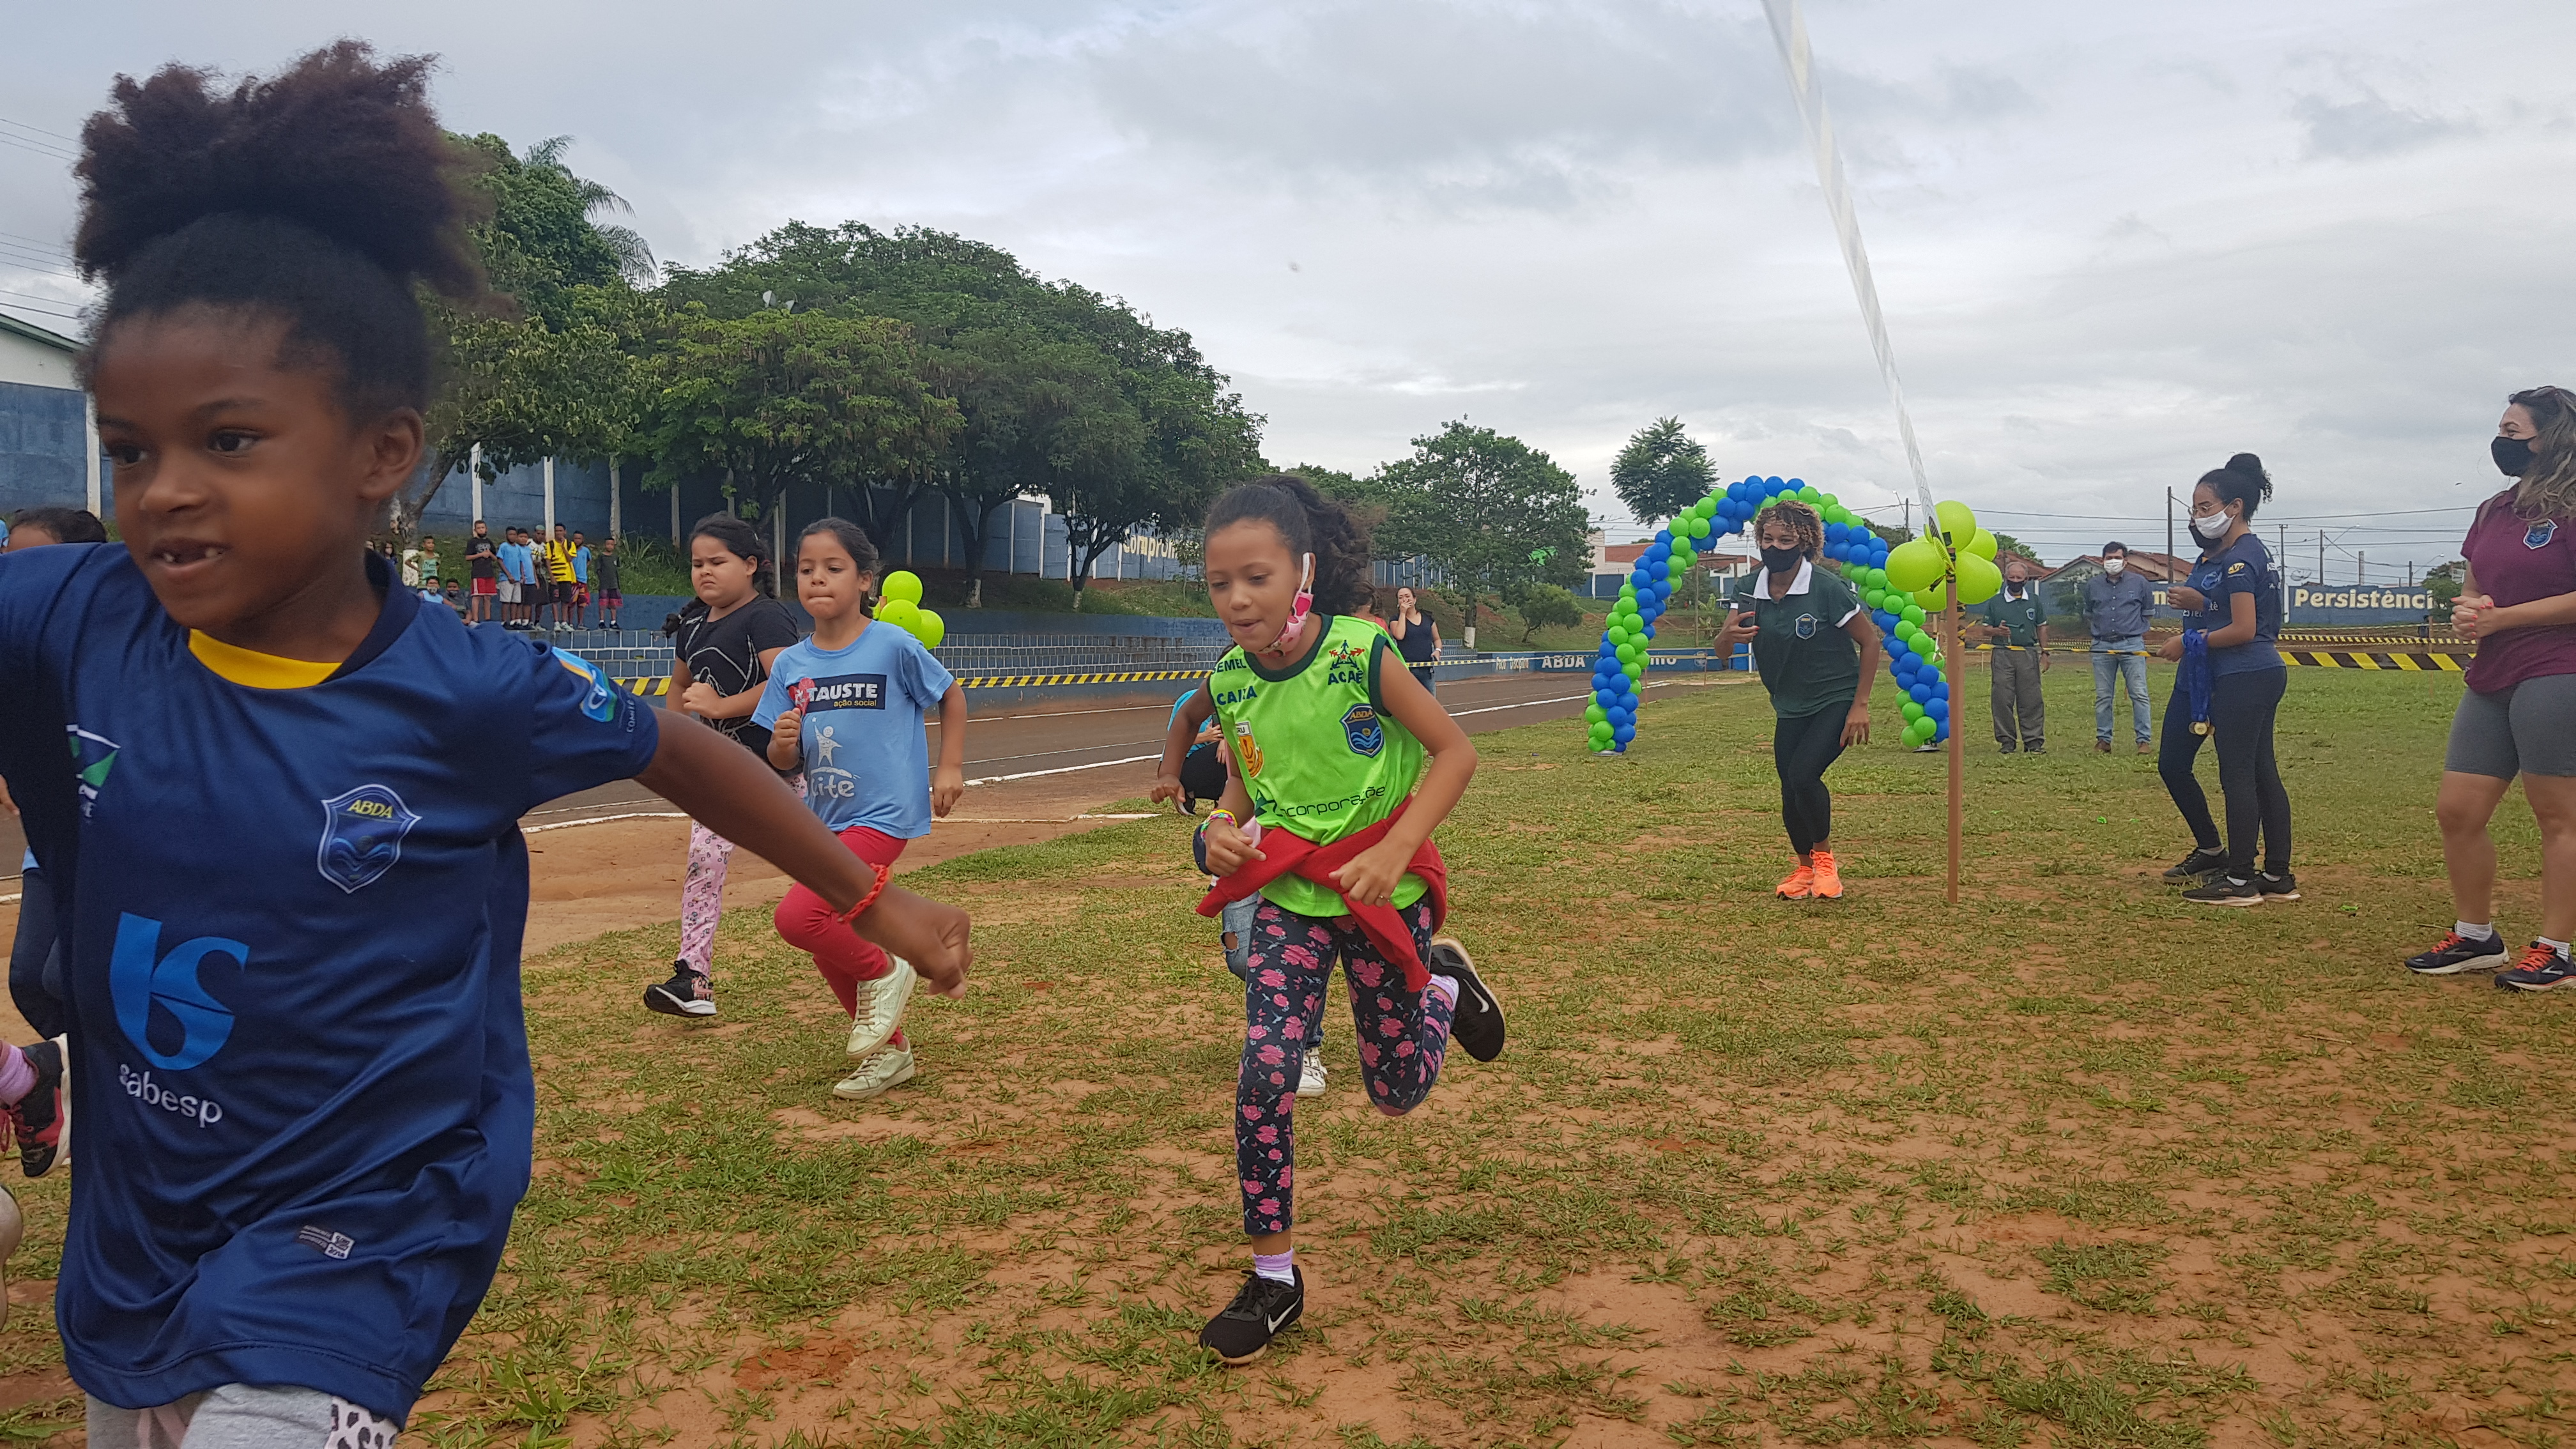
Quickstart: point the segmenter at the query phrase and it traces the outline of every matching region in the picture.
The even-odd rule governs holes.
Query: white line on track
[[[971,779],[964,782],[969,786],[1003,783],[1030,778],[1077,772],[1090,769],[1150,761],[1160,761],[1160,751],[1152,754],[1145,754],[1085,764]]]
[[[522,827],[522,833],[527,834],[634,819],[689,819],[685,812],[673,811],[638,811],[621,813]]]

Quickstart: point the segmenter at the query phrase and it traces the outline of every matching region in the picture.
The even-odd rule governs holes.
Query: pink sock
[[[23,1051],[14,1044],[0,1043],[0,1103],[14,1105],[26,1097],[35,1086],[37,1073]]]
[[[1290,1284],[1295,1282],[1292,1249],[1275,1254],[1254,1254],[1255,1273],[1265,1279]]]

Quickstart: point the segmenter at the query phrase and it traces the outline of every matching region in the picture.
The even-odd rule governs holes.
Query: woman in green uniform
[[[1846,747],[1869,738],[1868,696],[1879,669],[1881,647],[1878,631],[1845,581],[1816,565],[1823,545],[1822,523],[1814,508],[1786,499],[1762,508],[1754,522],[1764,568],[1741,587],[1716,643],[1721,655],[1747,640],[1775,711],[1774,754],[1781,787],[1783,818],[1798,866],[1775,890],[1784,899],[1839,899],[1843,892],[1838,863],[1830,848],[1831,800],[1822,775]]]

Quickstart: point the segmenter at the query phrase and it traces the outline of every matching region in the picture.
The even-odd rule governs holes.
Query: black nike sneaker
[[[2404,964],[2414,974],[2429,976],[2443,976],[2475,971],[2504,969],[2511,956],[2502,934],[2491,929],[2484,939],[2465,937],[2455,930],[2447,932],[2432,950],[2408,958]]]
[[[1228,1365],[1241,1365],[1259,1357],[1279,1333],[1297,1323],[1302,1315],[1303,1297],[1302,1269],[1292,1268],[1295,1283],[1281,1283],[1250,1272],[1234,1299],[1203,1328],[1198,1342]]]
[[[64,1069],[61,1047],[49,1039],[23,1049],[37,1079],[25,1097],[7,1110],[19,1149],[23,1174],[30,1179],[44,1175],[56,1161],[63,1124],[62,1096]]]
[[[2254,878],[2266,902],[2294,902],[2301,899],[2294,875],[2285,871],[2278,874],[2260,872]]]
[[[678,961],[671,980],[644,989],[644,1004],[653,1012],[686,1017],[711,1017],[717,1014],[717,1007],[712,997],[711,983],[707,975],[690,968],[685,961]]]
[[[2241,907],[2260,905],[2265,898],[2263,888],[2250,877],[2236,877],[2222,873],[2212,877],[2203,886],[2183,892],[2182,899],[2191,903],[2218,906]]]
[[[2180,862],[2163,872],[2163,879],[2170,882],[2198,881],[2225,868],[2227,863],[2224,852],[2197,848]]]
[[[1502,1007],[1477,975],[1463,946],[1451,937],[1434,938],[1430,947],[1430,964],[1435,974],[1454,976],[1461,991],[1453,1016],[1451,1038],[1479,1062],[1489,1062],[1501,1054],[1505,1043],[1505,1025]]]

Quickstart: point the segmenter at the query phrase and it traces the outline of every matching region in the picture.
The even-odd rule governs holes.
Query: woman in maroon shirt
[[[2576,934],[2576,393],[2544,386],[2513,394],[2491,446],[2497,466],[2517,483],[2480,506],[2462,549],[2467,571],[2453,613],[2454,629],[2477,644],[2449,741],[2436,809],[2458,921],[2439,944],[2406,963],[2417,974],[2442,975],[2506,967],[2508,948],[2491,920],[2497,857],[2487,823],[2517,774],[2542,835],[2542,919],[2540,936],[2495,984],[2538,992],[2576,981],[2568,943]]]

